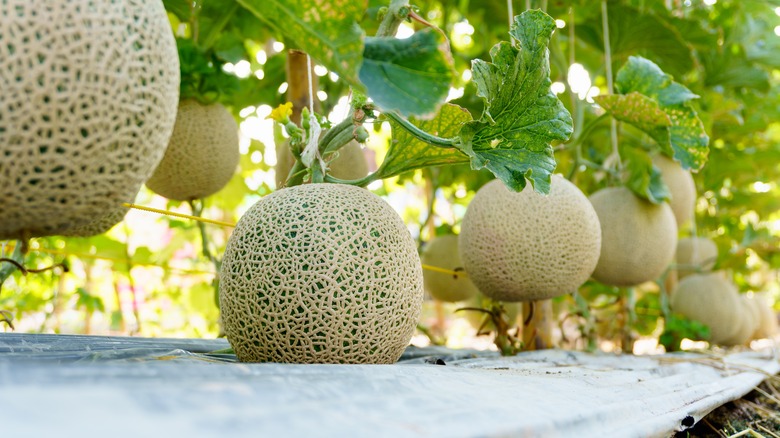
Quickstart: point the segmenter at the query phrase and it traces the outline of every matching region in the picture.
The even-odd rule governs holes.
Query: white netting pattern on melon
[[[161,162],[146,184],[149,189],[162,196],[177,200],[190,200],[204,198],[221,190],[229,181],[235,172],[240,159],[238,129],[236,121],[226,108],[220,104],[203,105],[194,100],[187,99],[180,103],[174,129],[166,152]]]
[[[93,221],[81,226],[67,229],[59,233],[63,236],[82,237],[88,237],[102,234],[107,232],[117,224],[122,221],[129,210],[129,208],[120,205],[119,207],[116,207],[107,214],[101,216]]]
[[[91,0],[47,1],[7,0],[0,2],[0,206],[0,239],[50,235],[87,224],[136,194],[162,157],[174,123],[179,87],[179,67],[177,51],[167,16],[160,0]]]
[[[367,190],[351,186],[330,184],[312,184],[283,189],[267,196],[254,205],[241,219],[229,240],[220,273],[220,303],[225,333],[240,360],[309,363],[394,363],[410,341],[420,314],[423,296],[422,270],[414,241],[398,215],[385,201]]]
[[[738,301],[739,297],[736,286],[724,277],[723,271],[703,274],[693,274],[680,281],[672,295],[670,302],[671,309],[675,312],[679,313],[692,320],[698,321],[710,328],[711,342],[718,344],[726,344],[737,335],[740,329],[740,312],[742,308]]]
[[[470,278],[482,293],[498,301],[523,301],[544,299],[573,292],[588,279],[597,263],[601,245],[601,234],[597,216],[585,195],[575,186],[556,174],[552,180],[550,195],[537,194],[529,185],[521,193],[512,192],[496,179],[481,188],[470,203],[462,223],[460,238],[460,254]]]

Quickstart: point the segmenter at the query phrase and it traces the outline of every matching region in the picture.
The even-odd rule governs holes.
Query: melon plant
[[[601,231],[596,213],[585,195],[573,184],[559,175],[553,175],[549,195],[541,195],[528,186],[521,192],[510,191],[500,181],[494,180],[479,189],[468,206],[461,225],[460,254],[470,278],[482,293],[496,300],[513,302],[545,299],[573,292],[589,278],[598,261],[601,244]]]
[[[681,280],[672,294],[670,302],[671,310],[684,316],[689,319],[702,323],[710,328],[710,342],[717,344],[730,344],[740,335],[742,320],[740,313],[743,309],[736,287],[725,276],[721,271],[711,273],[693,274]]]
[[[351,140],[334,154],[326,158],[328,162],[329,174],[335,178],[343,180],[357,180],[366,176],[369,172],[368,164],[360,144],[356,140]],[[277,159],[277,163],[275,167],[275,172],[276,188],[284,187],[290,172],[295,162],[295,158],[292,154],[288,142],[282,142],[276,149]]]
[[[220,272],[219,299],[225,333],[239,360],[251,362],[265,361],[304,363],[394,363],[412,338],[420,314],[423,297],[423,276],[415,242],[397,213],[381,198],[362,188],[338,184],[307,184],[279,190],[261,199],[243,215],[229,239]]]
[[[482,309],[490,311],[500,303],[504,311],[503,316],[510,327],[513,326],[521,312],[521,303],[511,302],[498,303],[482,294],[478,292],[463,303],[464,310],[458,312],[459,315],[463,316],[474,329],[483,332],[488,332],[497,331],[491,316],[487,313],[482,311],[472,310],[473,309]]]
[[[597,214],[601,228],[601,254],[592,277],[602,283],[615,286],[632,286],[658,278],[674,259],[677,239],[677,225],[671,208],[667,203],[653,204],[638,197],[625,187],[611,187],[597,191],[590,196],[590,200]]]
[[[173,132],[168,147],[162,160],[146,184],[150,190],[169,199],[187,201],[207,197],[221,190],[229,181],[235,172],[240,159],[238,129],[235,119],[223,105],[215,103],[205,105],[194,99],[186,99],[180,102]]]
[[[697,195],[695,183],[690,171],[683,169],[679,163],[665,156],[660,154],[653,157],[653,163],[660,171],[662,180],[669,190],[670,196],[669,203],[673,211],[679,230],[691,225],[694,219],[695,207]]]
[[[689,237],[678,240],[676,254],[676,266],[679,279],[696,272],[705,272],[713,269],[718,257],[718,249],[716,243],[710,239],[701,237]]]
[[[162,158],[173,127],[179,93],[179,67],[176,47],[169,22],[161,0],[119,0],[113,1],[73,0],[54,2],[0,2],[0,62],[3,73],[0,77],[0,154],[0,239],[19,239],[60,234],[66,230],[85,226],[135,195]]]
[[[434,299],[447,302],[456,302],[466,300],[476,295],[478,291],[476,287],[466,274],[459,253],[459,237],[455,235],[440,235],[427,242],[421,255],[421,259],[424,264],[456,272],[461,272],[461,275],[450,274],[431,270],[423,270],[425,288]]]

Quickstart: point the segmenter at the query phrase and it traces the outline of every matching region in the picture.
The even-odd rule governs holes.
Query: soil
[[[780,374],[766,380],[754,390],[749,393],[742,398],[726,404],[713,411],[700,421],[691,429],[675,434],[675,438],[698,437],[716,438],[735,437],[755,437],[780,438]]]

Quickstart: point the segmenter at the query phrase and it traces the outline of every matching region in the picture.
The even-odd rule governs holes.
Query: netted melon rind
[[[397,213],[381,198],[362,188],[335,184],[310,184],[279,190],[261,199],[243,215],[228,242],[220,272],[220,304],[225,332],[239,360],[248,362],[329,363],[395,363],[409,343],[420,315],[423,297],[422,269],[415,242]]]
[[[669,203],[673,212],[679,229],[682,229],[691,224],[694,219],[695,210],[695,206],[697,195],[696,186],[690,171],[684,170],[679,163],[663,155],[656,155],[653,159],[653,163],[661,172],[662,181],[666,184],[669,189],[671,196]]]
[[[426,244],[421,256],[422,264],[457,272],[462,271],[464,275],[455,275],[427,269],[423,271],[425,288],[435,299],[446,302],[456,302],[466,300],[476,295],[479,291],[463,270],[463,263],[459,254],[459,237],[455,235],[442,235],[432,239]]]
[[[51,2],[0,2],[0,91],[0,239],[56,235],[66,230],[84,226],[136,194],[162,157],[173,127],[179,90],[179,67],[177,50],[169,22],[161,1],[125,0],[98,2],[90,0]]]
[[[721,272],[702,274],[693,274],[680,281],[673,293],[670,302],[671,309],[675,312],[679,313],[692,320],[698,321],[708,326],[711,332],[710,341],[716,344],[725,344],[739,334],[741,321],[738,312],[742,311],[737,289]]]
[[[228,183],[235,172],[240,159],[238,127],[234,118],[226,108],[220,104],[204,105],[192,99],[185,99],[179,105],[175,126],[166,152],[162,160],[146,184],[150,190],[169,199],[186,201],[204,198],[218,192]]]
[[[639,198],[625,187],[609,187],[591,194],[590,200],[598,215],[601,226],[602,236],[601,256],[592,277],[603,284],[617,286],[633,286],[658,278],[674,259],[677,241],[677,227],[673,212],[667,203],[653,204]]]
[[[337,155],[333,155],[325,158],[328,164],[329,169],[328,174],[336,178],[343,180],[358,180],[368,175],[369,169],[367,161],[362,148],[356,140],[352,140],[337,151]],[[284,187],[290,170],[294,164],[294,158],[291,153],[289,143],[285,141],[276,147],[277,163],[275,167],[275,172],[276,188]]]
[[[129,208],[120,205],[110,212],[87,224],[82,226],[68,229],[61,233],[62,236],[73,237],[89,237],[106,233],[117,224],[123,220],[129,210]]]
[[[687,237],[679,240],[677,244],[676,255],[676,261],[678,278],[681,279],[695,272],[704,272],[711,271],[714,267],[718,257],[718,249],[716,244],[710,239],[702,237]]]
[[[541,195],[528,186],[521,192],[512,192],[496,179],[481,188],[469,204],[461,226],[460,241],[460,254],[470,278],[483,294],[495,300],[512,302],[545,299],[573,292],[589,278],[598,260],[601,243],[601,232],[596,214],[588,200],[576,186],[558,175],[553,175],[550,195]]]

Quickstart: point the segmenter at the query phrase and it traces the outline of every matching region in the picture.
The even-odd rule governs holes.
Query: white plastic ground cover
[[[551,350],[523,353],[506,359],[489,352],[410,347],[396,365],[306,365],[234,363],[234,355],[208,353],[229,347],[225,340],[193,340],[10,334],[0,334],[0,426],[3,436],[99,436],[122,437],[157,436],[218,437],[230,436],[313,437],[436,437],[516,436],[571,437],[662,437],[687,428],[720,405],[743,396],[768,376],[780,372],[780,360],[773,350],[737,352],[720,357],[690,354],[636,357]]]

